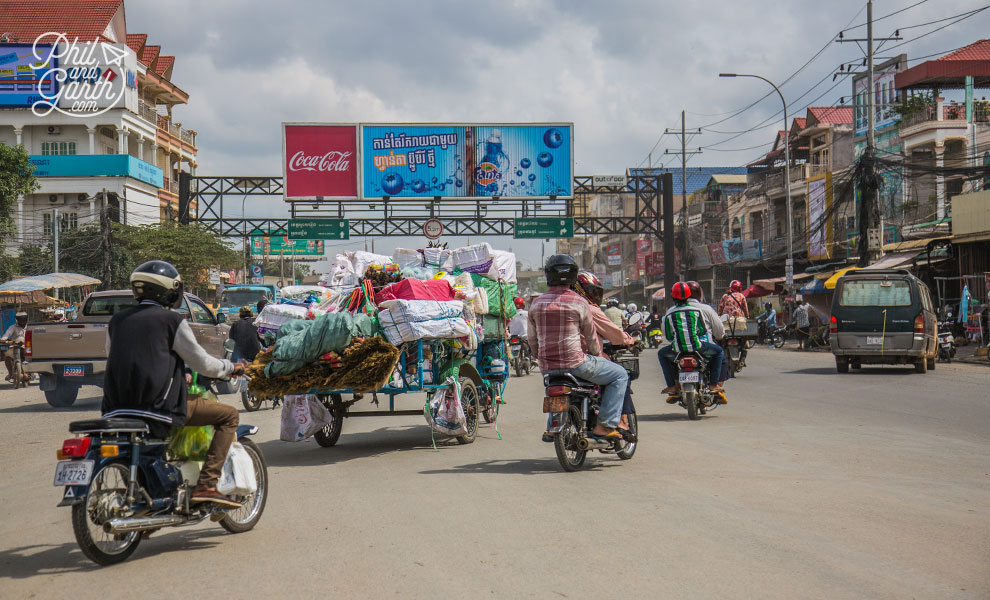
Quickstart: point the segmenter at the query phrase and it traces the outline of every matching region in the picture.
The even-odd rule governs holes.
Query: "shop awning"
[[[100,280],[85,275],[73,273],[50,273],[50,274],[21,278],[8,281],[0,285],[0,291],[16,291],[25,292],[101,284]]]
[[[657,283],[651,284],[645,287],[645,290],[650,290],[662,288],[664,287],[664,283],[663,282],[659,282]]]
[[[920,249],[903,252],[894,252],[886,255],[867,267],[869,269],[894,269],[911,262],[920,254],[925,251]]]
[[[944,236],[942,237],[916,239],[890,243],[885,244],[883,248],[885,252],[902,252],[917,249],[925,249],[929,243],[945,240],[951,240],[952,236]]]
[[[763,296],[769,295],[773,292],[759,285],[753,284],[747,288],[742,291],[743,295],[748,298],[762,297]]]
[[[621,289],[618,289],[610,291],[604,293],[603,295],[603,299],[607,299],[616,296],[620,294],[622,290]]]
[[[770,291],[773,291],[777,285],[784,285],[786,282],[786,277],[775,277],[777,278],[763,279],[756,280],[752,283]],[[800,273],[793,276],[794,281],[798,281],[812,277],[814,275],[810,273]]]
[[[832,276],[825,280],[824,287],[828,290],[834,290],[837,282],[840,277],[851,271],[862,270],[858,267],[849,267],[835,272]]]
[[[826,278],[816,278],[802,286],[799,291],[802,295],[811,295],[828,293],[829,291],[825,286]]]

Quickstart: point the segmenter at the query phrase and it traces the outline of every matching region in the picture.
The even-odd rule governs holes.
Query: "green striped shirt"
[[[665,337],[672,341],[675,352],[690,352],[699,350],[707,331],[701,311],[689,305],[673,306],[665,315],[663,320],[664,332]]]

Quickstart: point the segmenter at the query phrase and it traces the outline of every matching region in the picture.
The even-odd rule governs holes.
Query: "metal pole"
[[[664,306],[670,306],[670,290],[677,281],[674,269],[675,242],[674,235],[673,183],[673,174],[668,172],[661,175],[662,198],[661,203],[662,230],[663,238],[664,272],[664,285],[665,291]]]
[[[249,283],[249,266],[248,266],[250,250],[247,228],[247,223],[245,217],[245,207],[246,195],[242,197],[242,223],[244,235],[243,239],[244,255],[244,279],[243,283]]]
[[[868,117],[867,146],[872,161],[875,149],[875,90],[873,36],[873,11],[872,0],[868,0],[867,5],[867,54],[868,94]],[[871,205],[877,204],[879,217],[880,241],[879,256],[883,256],[884,224],[883,206],[879,204],[879,190],[873,189],[871,185],[870,194],[875,196],[868,199],[864,198],[863,201],[869,201]]]
[[[682,129],[681,133],[682,151],[682,216],[685,239],[684,244],[684,250],[682,258],[681,280],[684,280],[687,274],[688,255],[690,250],[690,238],[689,215],[687,204],[686,173],[686,138],[685,111],[682,109]]]

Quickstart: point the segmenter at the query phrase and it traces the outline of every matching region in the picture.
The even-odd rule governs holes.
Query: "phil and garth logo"
[[[80,42],[76,37],[70,42],[63,33],[48,32],[38,36],[32,47],[33,58],[36,62],[31,66],[38,75],[37,82],[38,100],[32,104],[32,112],[39,117],[44,117],[56,111],[68,116],[81,117],[93,117],[120,106],[132,76],[120,77],[125,71],[124,62],[126,51],[106,42]]]

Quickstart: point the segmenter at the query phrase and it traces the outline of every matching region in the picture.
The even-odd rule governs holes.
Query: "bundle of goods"
[[[269,332],[277,332],[285,323],[295,320],[305,320],[309,311],[308,307],[291,304],[267,304],[256,318],[254,322],[258,329],[259,333],[263,335]]]
[[[423,264],[427,267],[433,267],[440,270],[451,270],[455,267],[452,262],[452,252],[445,247],[430,247],[423,249]]]
[[[380,303],[385,301],[398,299],[405,300],[434,300],[444,302],[455,300],[455,292],[448,280],[440,279],[430,279],[426,280],[416,279],[404,279],[386,287],[376,294],[376,300]]]
[[[281,288],[280,293],[281,299],[288,302],[310,304],[313,302],[320,302],[326,298],[330,292],[325,286],[317,286],[301,285],[299,286],[288,286]]]
[[[419,268],[424,266],[424,255],[422,251],[402,248],[396,248],[393,254],[393,261],[398,265],[400,269],[404,270],[408,268]]]
[[[370,281],[375,290],[379,290],[390,284],[400,281],[402,277],[401,267],[397,264],[391,263],[390,264],[380,265],[374,264],[369,266],[364,275],[363,280],[367,282]]]
[[[324,314],[313,320],[292,320],[283,325],[279,331],[272,352],[272,359],[265,369],[265,376],[272,377],[290,374],[315,361],[324,354],[331,352],[341,352],[350,345],[353,337],[372,337],[378,330],[371,317],[363,314],[352,315],[345,312]]]
[[[273,397],[319,389],[348,389],[358,392],[369,392],[378,390],[388,381],[395,369],[399,356],[399,351],[397,347],[378,337],[369,337],[355,340],[340,353],[326,353],[317,360],[287,375],[268,377],[266,372],[275,359],[274,348],[261,352],[247,369],[246,373],[250,377],[249,388],[257,397]]]
[[[452,253],[451,260],[455,268],[465,272],[485,274],[491,270],[493,259],[492,250],[490,245],[485,243],[469,246],[455,249]]]
[[[382,302],[378,318],[384,332],[389,341],[395,344],[422,339],[435,338],[467,338],[472,331],[463,317],[463,305],[461,301],[453,300],[444,302],[431,300],[405,300],[395,299]]]
[[[487,273],[488,278],[496,280],[500,280],[515,284],[517,283],[516,268],[516,257],[514,253],[506,251],[496,250],[491,250],[492,260],[492,264],[490,269]]]
[[[504,281],[496,281],[480,275],[472,274],[471,278],[475,288],[484,290],[487,296],[489,309],[485,314],[496,316],[506,319],[511,319],[517,312],[513,299],[519,294],[517,284]]]
[[[380,267],[394,263],[390,257],[363,251],[357,251],[355,252],[349,252],[345,253],[346,257],[350,262],[353,268],[353,272],[360,278],[364,278],[367,270],[370,266],[375,265]]]

